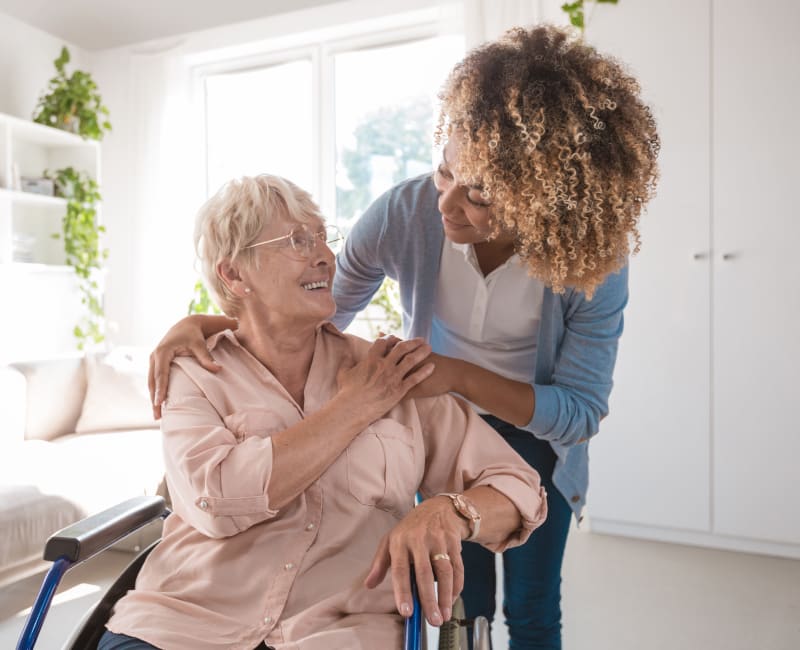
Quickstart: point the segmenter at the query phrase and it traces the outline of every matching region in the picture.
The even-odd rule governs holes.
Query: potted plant
[[[101,140],[105,131],[111,131],[111,125],[108,119],[109,111],[103,104],[96,84],[89,73],[77,70],[68,76],[65,67],[71,58],[67,47],[62,47],[60,55],[54,62],[58,74],[48,82],[48,92],[40,96],[34,114],[33,120],[39,123],[69,131],[88,139]]]

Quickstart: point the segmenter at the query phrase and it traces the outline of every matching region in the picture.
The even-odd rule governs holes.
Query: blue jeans
[[[97,650],[158,650],[156,647],[141,640],[136,638],[121,634],[117,634],[110,631],[106,630],[98,643]]]
[[[121,634],[117,634],[107,630],[98,643],[97,650],[159,650],[158,648],[139,639]],[[267,649],[267,647],[263,642],[254,650],[260,650]]]
[[[548,516],[543,525],[534,531],[526,544],[503,552],[504,582],[504,595],[503,610],[509,630],[510,650],[561,650],[561,620],[560,597],[561,568],[570,523],[571,507],[551,481],[556,457],[548,443],[493,416],[485,415],[484,419],[539,473],[548,496]],[[483,615],[492,623],[496,607],[495,598],[496,588],[495,555],[478,544],[465,542],[462,549],[465,572],[465,586],[462,594],[467,618]]]

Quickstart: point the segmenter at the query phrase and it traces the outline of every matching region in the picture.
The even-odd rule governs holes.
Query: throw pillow
[[[138,348],[117,347],[102,358],[92,357],[87,358],[87,390],[81,414],[76,426],[76,433],[86,433],[126,429],[157,428],[158,424],[153,419],[147,384],[147,354]]]

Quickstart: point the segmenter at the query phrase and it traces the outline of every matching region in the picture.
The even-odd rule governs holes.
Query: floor
[[[568,650],[798,650],[800,646],[800,561],[644,541],[573,531],[569,538],[564,570],[564,648]],[[130,559],[127,553],[111,552],[69,573],[41,633],[37,650],[57,650],[83,612]],[[23,613],[37,594],[39,579],[28,579],[0,591],[0,649],[13,648],[23,624]],[[507,638],[501,626],[494,626],[494,649],[507,648]]]

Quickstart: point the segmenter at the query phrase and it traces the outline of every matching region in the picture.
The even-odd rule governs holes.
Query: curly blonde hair
[[[658,176],[657,156],[661,146],[653,114],[639,97],[641,87],[616,59],[601,54],[566,31],[551,25],[531,29],[513,28],[500,39],[473,50],[453,70],[439,95],[442,105],[435,138],[438,144],[455,137],[462,147],[455,171],[469,183],[482,187],[482,197],[491,202],[494,233],[507,232],[513,234],[516,251],[529,267],[529,272],[560,294],[569,286],[584,292],[589,299],[608,274],[619,270],[640,246],[638,221],[644,205],[653,197]]]

